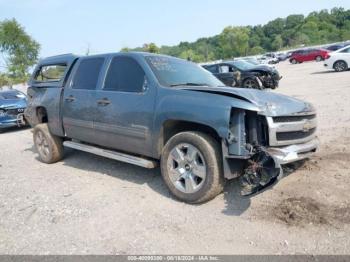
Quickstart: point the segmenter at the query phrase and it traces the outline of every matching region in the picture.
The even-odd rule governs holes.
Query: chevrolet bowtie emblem
[[[304,123],[303,128],[303,132],[307,132],[311,129],[313,128],[312,122],[310,121],[308,121]]]

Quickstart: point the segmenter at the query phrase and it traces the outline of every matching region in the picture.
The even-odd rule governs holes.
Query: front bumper
[[[24,114],[22,113],[16,116],[6,117],[0,118],[0,129],[5,128],[13,127],[17,126],[19,127],[24,126],[27,124],[24,118]]]
[[[15,119],[11,119],[2,121],[0,119],[0,129],[3,128],[5,128],[17,126],[17,120]]]
[[[308,142],[302,144],[298,144],[282,147],[271,147],[267,148],[267,152],[272,156],[277,163],[277,164],[281,165],[290,163],[298,161],[304,159],[308,158],[314,154],[314,153],[317,149],[319,145],[319,141],[316,137],[314,139]]]

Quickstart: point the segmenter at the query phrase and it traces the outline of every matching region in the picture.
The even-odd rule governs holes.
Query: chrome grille
[[[277,123],[286,122],[295,122],[302,121],[306,119],[312,119],[316,118],[316,114],[311,114],[313,115],[305,115],[287,116],[283,116],[273,117],[273,122]]]
[[[308,142],[314,138],[316,134],[317,121],[315,112],[311,112],[307,114],[293,115],[287,116],[267,117],[268,126],[269,130],[269,142],[270,146],[282,146]]]
[[[313,128],[306,132],[302,131],[283,132],[278,132],[276,133],[276,137],[278,141],[282,141],[291,140],[302,139],[306,138],[315,133],[316,129],[317,128]]]
[[[23,113],[24,112],[24,108],[16,108],[14,109],[7,109],[5,110],[7,115],[15,115],[15,116],[19,114],[19,113]]]

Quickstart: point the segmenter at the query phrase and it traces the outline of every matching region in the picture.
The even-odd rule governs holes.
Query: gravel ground
[[[148,170],[82,152],[67,150],[65,159],[61,162],[50,165],[40,163],[33,147],[31,129],[12,129],[0,134],[0,254],[7,254],[289,254],[348,254],[350,249],[350,167],[350,72],[339,73],[327,72],[322,67],[322,63],[306,63],[293,66],[286,62],[277,66],[283,76],[280,87],[275,92],[287,94],[312,102],[318,108],[319,124],[318,134],[322,144],[316,156],[303,164],[293,166],[286,170],[289,175],[267,190],[250,198],[239,197],[236,180],[227,184],[225,192],[210,202],[200,205],[189,205],[176,201],[168,192],[161,179],[159,169]]]

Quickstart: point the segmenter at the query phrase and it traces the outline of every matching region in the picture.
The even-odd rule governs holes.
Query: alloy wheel
[[[338,72],[345,71],[347,68],[347,64],[346,66],[345,62],[340,61],[338,62],[334,65],[334,69]]]
[[[187,143],[183,143],[176,146],[171,150],[167,160],[167,166],[169,177],[176,189],[184,193],[190,194],[199,191],[203,187],[207,174],[207,170],[205,160],[202,154],[199,149],[192,145]]]
[[[258,87],[255,81],[253,80],[252,80],[249,79],[245,81],[244,86],[245,88],[249,88],[258,89]]]
[[[42,131],[39,130],[36,134],[35,138],[35,142],[37,149],[39,152],[39,154],[45,158],[49,156],[50,151],[48,142],[45,136]]]

